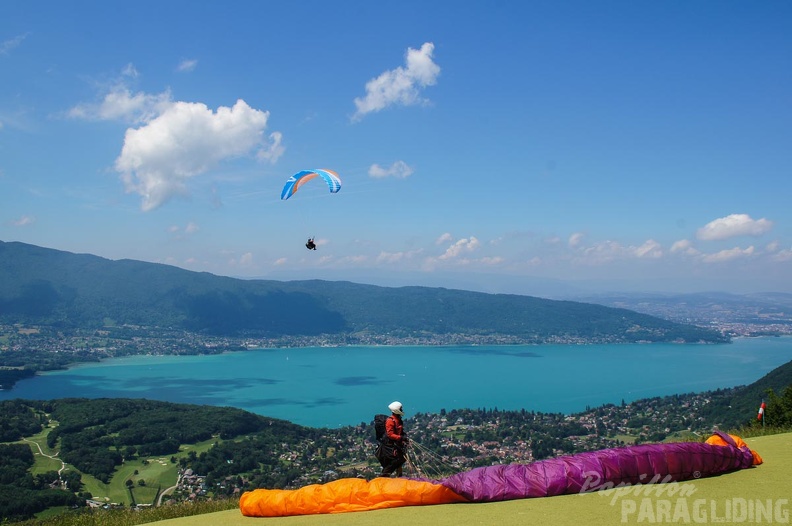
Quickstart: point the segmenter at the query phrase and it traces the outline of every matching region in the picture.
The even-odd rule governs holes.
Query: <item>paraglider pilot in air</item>
[[[306,246],[307,249],[312,250],[316,250],[316,245],[314,242],[314,238],[312,237],[310,238],[309,238],[305,246]]]
[[[402,403],[395,401],[388,406],[392,413],[387,419],[385,423],[386,434],[381,444],[381,451],[378,451],[378,458],[383,468],[380,477],[389,477],[395,472],[397,477],[402,475],[402,466],[406,462],[405,449],[409,443],[409,439],[405,436],[402,419],[404,413]]]

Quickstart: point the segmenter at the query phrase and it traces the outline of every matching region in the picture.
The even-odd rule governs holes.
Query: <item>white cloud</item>
[[[194,70],[198,64],[198,60],[194,59],[186,59],[181,61],[177,67],[177,72],[190,72]]]
[[[116,170],[121,173],[127,192],[135,192],[142,196],[142,209],[147,212],[161,206],[174,196],[187,194],[186,181],[207,171],[223,160],[248,154],[252,149],[259,148],[259,156],[266,147],[261,138],[270,113],[251,108],[242,100],[238,100],[233,107],[219,107],[216,112],[201,103],[178,102],[172,103],[160,114],[139,128],[126,130],[123,149],[115,164]]]
[[[701,260],[707,263],[719,263],[753,255],[755,249],[752,245],[744,249],[737,247],[720,251],[716,253],[704,255]]]
[[[24,227],[33,224],[35,221],[35,217],[27,215],[24,215],[19,218],[13,221],[12,220],[12,225],[16,227]]]
[[[654,240],[650,239],[645,242],[644,244],[639,247],[632,249],[633,254],[638,258],[647,259],[657,259],[663,257],[663,251],[661,245]]]
[[[258,160],[267,161],[273,163],[277,161],[283,154],[285,152],[285,148],[282,144],[282,132],[274,132],[269,135],[270,143],[265,147],[263,147],[258,151],[256,156]]]
[[[692,256],[699,254],[699,252],[692,244],[692,242],[686,239],[682,239],[684,240],[679,240],[671,245],[670,252],[675,254],[678,253],[684,254]]]
[[[170,92],[166,91],[160,94],[132,93],[126,86],[119,84],[112,88],[99,103],[86,103],[77,105],[69,110],[68,115],[75,118],[94,120],[117,120],[134,124],[148,122],[164,112],[173,104]]]
[[[390,176],[398,178],[406,178],[413,174],[414,170],[404,162],[400,160],[393,163],[390,167],[386,168],[382,167],[378,164],[373,164],[369,169],[369,176],[376,178],[382,178]]]
[[[759,236],[769,231],[774,226],[772,222],[764,218],[755,220],[746,214],[732,214],[712,221],[697,231],[697,238],[703,240],[721,240],[744,235]]]
[[[435,244],[439,245],[453,241],[453,236],[449,233],[444,233],[436,239]]]
[[[199,229],[198,225],[193,222],[189,222],[186,226],[185,229],[185,233],[190,234],[197,232]]]
[[[276,260],[275,260],[273,264],[275,266],[283,266],[287,264],[288,260],[287,258],[280,258]]]
[[[17,48],[28,35],[27,32],[26,34],[20,35],[4,41],[0,42],[0,55],[6,55],[10,53],[13,49]]]
[[[427,42],[423,44],[420,50],[409,48],[405,57],[406,66],[387,71],[366,83],[366,95],[362,98],[354,98],[357,109],[351,120],[355,121],[372,112],[377,112],[393,104],[412,105],[427,102],[420,98],[420,89],[435,84],[441,68],[431,60],[435,44]]]
[[[623,258],[628,251],[620,244],[614,241],[606,240],[606,241],[581,249],[582,256],[575,261],[582,263],[595,265],[612,261],[615,259]]]
[[[568,246],[573,248],[579,246],[584,238],[584,234],[582,233],[574,233],[569,237],[568,242]]]
[[[142,195],[141,207],[145,212],[159,207],[176,195],[188,195],[187,181],[212,169],[222,161],[255,153],[255,158],[275,163],[284,152],[281,132],[273,132],[265,139],[264,134],[270,113],[252,108],[243,100],[238,100],[233,107],[219,106],[215,112],[202,103],[195,102],[173,101],[169,91],[157,94],[133,93],[124,82],[139,75],[133,64],[128,64],[121,73],[121,77],[99,102],[79,104],[69,110],[69,117],[100,120],[118,120],[140,126],[126,130],[123,148],[115,163],[115,169],[120,173],[127,192]],[[221,205],[215,191],[213,202],[216,207]]]
[[[437,258],[441,260],[446,260],[456,258],[462,254],[468,252],[472,252],[478,249],[480,245],[479,240],[473,236],[468,239],[462,238],[448,248],[445,253]]]

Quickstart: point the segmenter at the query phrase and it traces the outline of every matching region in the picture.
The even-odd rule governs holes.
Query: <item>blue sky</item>
[[[338,279],[385,285],[426,285],[549,296],[591,290],[792,292],[792,3],[779,1],[419,2],[229,1],[54,2],[0,2],[0,239],[115,259],[136,259],[228,276],[273,279]],[[317,179],[286,201],[279,200],[282,186],[295,171],[325,167],[340,173],[344,187],[334,195]],[[319,250],[307,252],[304,241],[315,235]]]

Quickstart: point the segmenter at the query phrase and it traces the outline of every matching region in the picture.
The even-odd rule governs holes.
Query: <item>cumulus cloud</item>
[[[145,211],[156,209],[177,195],[188,195],[187,181],[210,170],[225,160],[254,154],[257,159],[274,163],[284,152],[281,132],[273,132],[268,137],[264,136],[270,112],[252,108],[243,100],[237,100],[233,107],[220,106],[214,111],[202,103],[195,102],[173,101],[169,91],[157,94],[134,92],[128,88],[125,82],[138,76],[137,70],[129,63],[122,72],[122,77],[98,102],[81,104],[70,109],[69,116],[76,118],[98,120],[118,120],[138,127],[126,129],[122,151],[114,163],[128,193],[137,193],[142,197],[141,208]]]
[[[759,236],[769,231],[774,226],[772,222],[764,218],[755,220],[746,214],[732,214],[725,217],[719,218],[712,221],[697,231],[697,238],[701,240],[721,240],[735,237],[748,235],[753,236]]]
[[[139,128],[127,130],[121,154],[116,160],[115,167],[121,174],[127,192],[135,192],[142,196],[141,208],[146,212],[162,205],[174,196],[187,194],[186,182],[191,178],[206,172],[223,160],[244,155],[256,148],[260,148],[259,153],[267,148],[263,143],[261,135],[266,126],[269,113],[251,108],[242,100],[238,100],[233,107],[219,107],[216,112],[201,103],[176,102],[169,105],[162,113]],[[279,148],[279,142],[269,148]]]
[[[198,60],[194,59],[185,59],[180,62],[177,67],[177,72],[190,72],[194,70],[198,64]]]
[[[702,261],[709,263],[719,263],[753,255],[755,250],[753,246],[749,246],[748,248],[744,249],[737,247],[720,251],[712,254],[707,254],[702,257]]]
[[[435,84],[440,72],[440,68],[432,59],[435,44],[427,42],[423,44],[420,50],[409,48],[406,54],[405,67],[400,67],[385,72],[366,83],[366,95],[362,98],[355,98],[354,102],[357,109],[352,118],[353,121],[358,121],[371,112],[377,112],[391,105],[400,104],[405,106],[426,103],[420,96],[421,89]]]
[[[24,40],[28,35],[27,33],[0,42],[0,55],[5,55],[9,54],[12,50],[18,47]]]
[[[389,167],[382,167],[378,164],[373,164],[369,169],[369,176],[376,178],[382,178],[387,177],[406,178],[413,174],[413,169],[404,162],[400,160],[395,162]]]
[[[480,244],[479,240],[472,235],[469,239],[465,238],[459,240],[448,248],[445,253],[437,258],[441,260],[447,260],[459,257],[461,254],[475,251],[479,248]]]

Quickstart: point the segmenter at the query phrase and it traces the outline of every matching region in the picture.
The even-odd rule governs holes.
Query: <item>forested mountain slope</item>
[[[388,288],[347,282],[244,280],[185,270],[166,265],[129,260],[114,261],[92,255],[70,253],[17,242],[0,242],[0,322],[58,326],[64,328],[88,328],[124,324],[175,328],[215,335],[258,335],[270,337],[297,335],[389,334],[396,337],[457,334],[512,337],[527,342],[592,340],[614,342],[647,341],[724,341],[724,337],[715,331],[665,320],[628,310],[568,301],[558,301],[526,296],[484,293],[424,287]]]

